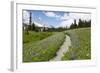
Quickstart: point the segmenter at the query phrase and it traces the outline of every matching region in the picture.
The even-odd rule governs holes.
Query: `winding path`
[[[64,52],[65,54],[68,50],[68,49],[71,45],[71,41],[69,36],[67,34],[65,40],[63,44],[60,48],[56,54],[57,54],[54,58],[49,61],[60,61],[61,59],[64,55]]]

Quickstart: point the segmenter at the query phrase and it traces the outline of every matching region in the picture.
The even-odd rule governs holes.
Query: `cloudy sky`
[[[69,27],[70,27],[70,26],[74,21],[75,18],[77,23],[78,23],[79,19],[85,20],[88,21],[91,19],[91,14],[87,13],[81,13],[67,12],[60,12],[48,11],[44,11],[30,10],[24,10],[23,13],[23,22],[29,24],[29,13],[32,12],[32,22],[36,22],[44,25],[44,24],[48,26],[59,27],[67,27],[65,26]]]

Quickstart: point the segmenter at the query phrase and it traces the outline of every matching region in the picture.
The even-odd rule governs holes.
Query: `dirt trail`
[[[61,59],[64,55],[64,52],[65,54],[68,50],[68,49],[71,45],[71,41],[69,36],[67,34],[65,40],[63,44],[60,48],[56,54],[57,54],[54,58],[49,61],[60,61]]]

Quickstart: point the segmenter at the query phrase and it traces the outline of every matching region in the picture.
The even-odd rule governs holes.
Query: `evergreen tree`
[[[70,29],[78,28],[77,27],[76,20],[73,21],[75,22],[71,24]]]
[[[83,24],[81,19],[79,19],[78,26],[80,28],[81,28]]]
[[[76,20],[74,18],[74,28],[77,28]]]
[[[35,31],[35,24],[33,22],[31,27],[33,28],[31,30]]]
[[[91,20],[89,21],[79,19],[78,26],[79,28],[86,27],[91,27]]]

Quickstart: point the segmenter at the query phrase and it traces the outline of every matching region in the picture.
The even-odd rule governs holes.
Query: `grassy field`
[[[43,39],[52,35],[54,33],[50,32],[39,32],[29,31],[29,36],[24,30],[23,35],[23,42],[24,44],[31,43],[32,41],[32,43]]]
[[[71,41],[71,45],[73,46],[69,47],[69,48],[68,52],[64,53],[64,57],[63,55],[62,60],[80,60],[91,59],[91,31],[90,33],[91,29],[92,28],[76,28],[78,29],[73,29],[65,31],[65,33],[63,32],[36,32],[30,31],[28,36],[28,34],[25,33],[27,32],[23,32],[23,62],[35,62],[48,61],[54,57],[56,56],[56,52],[58,51],[60,47],[63,43],[65,39],[65,36],[66,34],[70,36]]]
[[[62,32],[57,33],[53,32],[30,32],[29,35],[25,35],[27,34],[23,33],[23,42],[24,43],[23,46],[23,62],[37,62],[44,61],[48,61],[55,56],[57,51],[58,51],[59,48],[62,44],[65,38],[65,34]]]
[[[70,36],[71,40],[72,44],[71,42],[72,45],[69,49],[67,53],[65,53],[63,58],[61,59],[64,60],[80,60],[91,59],[91,31],[90,33],[91,29],[92,28],[78,28],[80,29],[75,29],[66,31],[66,34]]]

